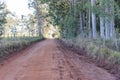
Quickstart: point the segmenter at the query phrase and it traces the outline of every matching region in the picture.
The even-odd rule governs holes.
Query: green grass
[[[39,37],[22,37],[8,38],[1,38],[0,43],[0,58],[3,58],[9,55],[10,55],[10,53],[17,51],[18,51],[33,43],[39,41],[43,39],[43,37],[41,36],[37,36]]]
[[[76,38],[72,39],[67,39],[69,40],[63,39],[63,41],[69,46],[73,46],[84,50],[88,53],[84,54],[87,55],[92,58],[100,62],[101,61],[104,63],[112,65],[116,65],[116,64],[120,65],[120,52],[115,49],[116,45],[115,47],[115,41],[110,40],[106,40],[104,44],[103,40],[98,39],[100,40],[85,39],[83,39],[79,37]],[[116,42],[118,43],[120,43],[120,41]],[[119,45],[120,45],[120,44],[117,44]]]

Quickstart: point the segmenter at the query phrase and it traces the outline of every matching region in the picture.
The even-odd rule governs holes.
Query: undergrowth
[[[116,42],[111,40],[108,40],[104,41],[100,39],[96,40],[88,39],[83,39],[79,37],[72,39],[63,39],[63,40],[67,46],[77,48],[79,50],[83,50],[87,53],[82,54],[89,57],[90,58],[91,58],[96,62],[100,64],[99,66],[105,67],[106,69],[110,69],[112,73],[118,73],[119,70],[120,72],[120,50],[119,52],[120,48],[120,47],[118,47],[117,48],[119,49],[117,50],[116,51]],[[117,44],[117,46],[119,46],[120,46],[120,42],[118,39]]]

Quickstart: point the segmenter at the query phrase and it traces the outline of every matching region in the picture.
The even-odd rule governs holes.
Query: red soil
[[[86,62],[86,60],[81,59],[81,56],[71,51],[70,51],[55,40],[51,40],[49,39],[38,43],[20,52],[16,55],[12,57],[7,60],[5,60],[2,64],[1,62],[0,69],[0,80],[116,80],[116,78],[105,70],[94,65],[94,64]]]

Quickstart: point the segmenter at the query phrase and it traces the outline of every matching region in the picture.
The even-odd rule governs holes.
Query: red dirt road
[[[84,60],[80,58],[81,56],[74,53],[75,52],[70,51],[66,48],[65,48],[55,40],[51,40],[49,39],[38,43],[29,48],[22,51],[18,54],[3,62],[0,66],[0,80],[116,80],[116,78],[110,74],[105,70],[98,67],[93,64],[89,63]]]

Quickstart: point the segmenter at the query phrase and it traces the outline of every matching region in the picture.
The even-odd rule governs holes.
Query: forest
[[[45,21],[50,23],[48,24],[50,24],[59,26],[61,37],[70,38],[75,37],[79,35],[82,37],[87,38],[91,38],[95,39],[99,38],[106,39],[118,38],[119,36],[120,29],[119,26],[120,23],[119,22],[120,12],[119,7],[120,7],[119,3],[120,3],[118,0],[114,1],[115,0],[60,0],[62,1],[53,0],[49,1],[45,0],[37,0],[33,2],[31,2],[31,6],[33,3],[33,6],[36,10],[36,14],[39,18],[41,15],[41,26],[43,21],[43,25]],[[47,10],[46,14],[44,11],[47,9]],[[46,9],[44,9],[45,7]]]
[[[51,33],[52,37],[59,38],[63,40],[69,47],[75,48],[79,50],[83,49],[84,50],[88,53],[84,54],[86,55],[97,61],[99,62],[97,63],[102,63],[108,65],[112,65],[120,64],[120,1],[118,0],[30,0],[29,7],[34,8],[36,12],[35,12],[37,17],[39,30],[39,34],[44,34],[46,31],[45,27],[46,28],[50,28],[48,27],[53,26],[55,30],[56,27],[57,32],[53,31],[53,33]]]
[[[48,32],[47,29],[48,28],[51,26],[53,26],[55,30],[51,31],[52,32],[48,34],[54,35],[54,37],[56,37],[68,40],[76,40],[79,42],[82,38],[84,42],[84,39],[88,41],[86,42],[92,41],[96,43],[97,45],[107,47],[113,50],[118,51],[120,50],[120,10],[120,1],[118,0],[59,0],[61,1],[55,0],[29,0],[29,7],[33,9],[35,9],[35,17],[36,15],[39,30],[39,34],[43,34],[44,36],[44,33]]]

